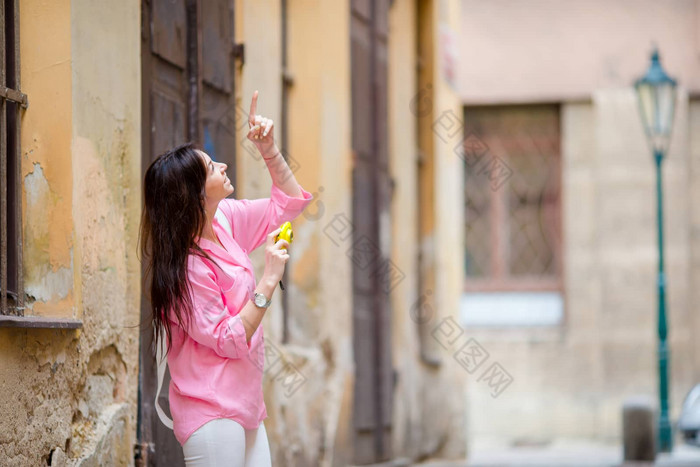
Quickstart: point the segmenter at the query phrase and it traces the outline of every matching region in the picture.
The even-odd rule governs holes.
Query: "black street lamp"
[[[659,452],[671,452],[673,443],[668,407],[668,398],[669,386],[668,377],[669,355],[667,340],[668,329],[666,311],[666,279],[664,271],[663,238],[663,209],[661,165],[669,145],[676,101],[676,82],[666,74],[660,63],[658,51],[654,50],[651,56],[651,64],[646,74],[635,82],[635,86],[641,115],[646,134],[652,149],[656,165],[657,185],[657,213],[659,258],[658,269],[658,349],[659,395],[660,406],[658,448]]]

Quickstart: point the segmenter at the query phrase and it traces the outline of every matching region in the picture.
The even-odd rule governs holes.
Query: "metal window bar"
[[[0,314],[22,316],[24,307],[22,256],[21,202],[20,109],[28,105],[27,96],[20,91],[19,26],[19,0],[0,0],[0,22],[3,26],[3,30],[0,34],[0,211],[0,300]]]

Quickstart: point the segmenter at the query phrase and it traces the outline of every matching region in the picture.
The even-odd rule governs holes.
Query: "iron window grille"
[[[3,26],[0,36],[0,254],[0,315],[23,316],[24,304],[22,261],[21,193],[20,120],[20,110],[28,105],[27,96],[21,92],[20,81],[19,36],[19,0],[0,0],[0,22]]]

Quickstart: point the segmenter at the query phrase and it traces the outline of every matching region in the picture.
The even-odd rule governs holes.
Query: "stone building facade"
[[[512,374],[513,382],[501,396],[494,399],[485,387],[470,379],[467,385],[468,437],[475,448],[580,439],[617,443],[621,437],[622,402],[631,395],[644,394],[657,398],[657,313],[656,276],[657,260],[655,167],[643,130],[632,84],[647,71],[653,43],[658,47],[664,68],[680,82],[672,141],[663,168],[670,358],[671,418],[677,420],[684,395],[700,380],[697,304],[698,210],[698,92],[700,88],[700,63],[698,59],[698,2],[687,0],[664,5],[656,2],[577,2],[564,5],[546,1],[526,2],[504,1],[488,2],[464,1],[462,13],[460,92],[468,116],[513,114],[551,109],[557,120],[554,132],[560,189],[556,204],[561,223],[560,236],[553,241],[561,259],[554,302],[542,302],[540,291],[499,289],[497,293],[471,288],[468,276],[460,312],[463,326]],[[508,156],[507,139],[497,128],[487,136],[501,156]],[[485,312],[473,296],[506,297]],[[514,168],[513,180],[523,177],[532,186],[538,179]],[[542,164],[534,174],[551,168]],[[464,118],[467,128],[474,122]]]

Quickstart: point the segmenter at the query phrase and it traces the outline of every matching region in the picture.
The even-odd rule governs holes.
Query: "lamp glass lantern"
[[[669,145],[675,110],[677,82],[668,76],[661,66],[658,50],[654,50],[651,57],[651,64],[646,74],[635,83],[639,106],[645,131],[650,144],[655,154],[663,156],[666,152]]]

